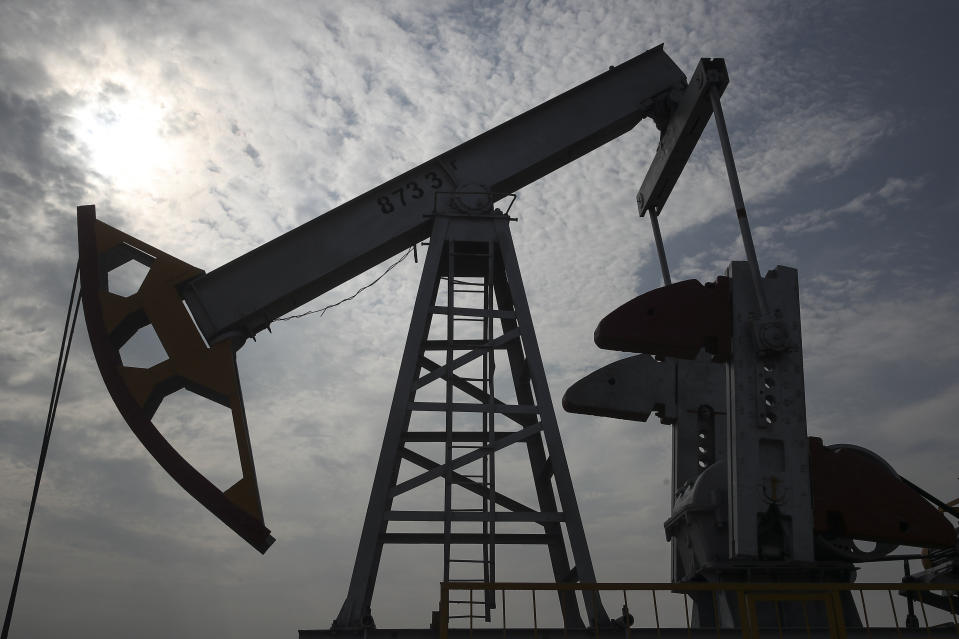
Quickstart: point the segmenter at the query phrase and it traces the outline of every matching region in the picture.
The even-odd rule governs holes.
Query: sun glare
[[[109,100],[91,104],[78,115],[81,138],[89,150],[91,167],[121,191],[153,191],[157,186],[157,182],[174,170],[175,152],[175,142],[163,135],[165,108],[161,103],[124,96],[117,96]]]

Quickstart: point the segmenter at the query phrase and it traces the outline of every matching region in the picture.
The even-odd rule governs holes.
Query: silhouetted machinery
[[[856,562],[886,553],[897,543],[932,547],[930,573],[954,571],[956,532],[943,516],[878,457],[855,446],[826,446],[806,434],[797,272],[781,266],[760,277],[718,101],[728,82],[722,59],[703,59],[689,82],[660,45],[298,227],[207,274],[96,219],[94,206],[78,207],[81,279],[86,322],[102,377],[124,419],[152,455],[183,488],[261,553],[273,542],[260,501],[234,353],[244,342],[293,309],[425,239],[429,244],[350,585],[334,629],[372,628],[373,589],[384,544],[435,544],[443,547],[444,578],[495,582],[497,545],[520,544],[545,546],[556,582],[596,582],[510,232],[511,218],[493,205],[541,177],[632,129],[642,118],[652,118],[661,133],[661,145],[639,194],[640,215],[650,213],[666,284],[611,312],[595,332],[598,346],[637,353],[597,371],[571,388],[563,401],[567,410],[639,420],[654,412],[673,427],[673,515],[666,523],[676,580],[849,581]],[[732,263],[724,276],[704,285],[694,281],[671,284],[656,220],[706,124],[715,112],[749,260]],[[200,474],[164,439],[151,420],[165,397],[184,388],[232,410],[243,476],[224,492]],[[496,453],[511,445],[525,450],[537,503],[523,503],[498,488]],[[118,351],[139,329],[153,328],[169,358],[148,369],[125,366]],[[132,260],[150,268],[139,290],[125,297],[110,291],[108,273]],[[696,600],[697,622],[733,622],[729,605]],[[421,486],[442,484],[442,505],[401,507]],[[566,626],[584,626],[579,607],[569,593],[559,594]],[[589,622],[610,623],[599,599],[583,597]],[[487,620],[496,603],[490,591],[478,616]],[[870,554],[856,549],[856,538],[880,542]],[[395,526],[413,522],[422,532],[402,532]],[[417,471],[401,480],[400,465]]]

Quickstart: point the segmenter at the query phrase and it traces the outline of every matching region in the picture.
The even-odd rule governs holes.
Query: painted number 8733
[[[428,191],[436,191],[444,185],[442,178],[433,170],[424,175],[422,184],[416,180],[412,180],[386,194],[378,197],[376,201],[382,213],[387,214],[392,213],[399,208],[404,208],[414,200],[422,199]]]

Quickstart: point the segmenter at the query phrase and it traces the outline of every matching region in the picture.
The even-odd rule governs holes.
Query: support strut
[[[371,610],[375,580],[385,543],[437,544],[443,547],[445,581],[460,578],[487,583],[494,582],[497,544],[545,545],[556,582],[595,582],[589,551],[540,356],[506,216],[496,211],[472,215],[436,215],[375,477],[347,597],[333,625],[335,629],[374,628]],[[497,451],[519,443],[526,446],[538,504],[526,505],[505,495],[496,487]],[[421,487],[443,482],[443,510],[402,510],[393,508],[394,498],[410,499]],[[572,592],[558,594],[566,628],[584,627],[582,617]],[[437,526],[434,532],[392,533],[389,522],[414,522]],[[603,626],[609,621],[601,602],[584,596],[585,613]],[[496,599],[475,601],[463,615],[488,620]],[[529,532],[504,534],[496,532],[497,521],[524,524]],[[403,460],[416,469],[412,478],[397,482]],[[505,388],[508,401],[498,400],[494,391]],[[446,357],[426,358],[426,350],[442,352]],[[568,553],[563,535],[563,523],[571,544]],[[508,369],[498,376],[497,365]]]

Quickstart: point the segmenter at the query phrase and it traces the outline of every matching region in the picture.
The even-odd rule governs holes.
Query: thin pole
[[[650,210],[649,215],[652,227],[663,278],[664,285],[671,285],[671,280],[663,243],[658,221],[659,212],[658,207]]]
[[[758,262],[749,226],[744,202],[723,113],[717,88],[713,86],[710,90],[710,97],[726,165],[728,177],[733,197],[747,259],[751,272],[760,313],[763,317],[768,314],[768,306],[762,286],[762,280],[759,269]]]

